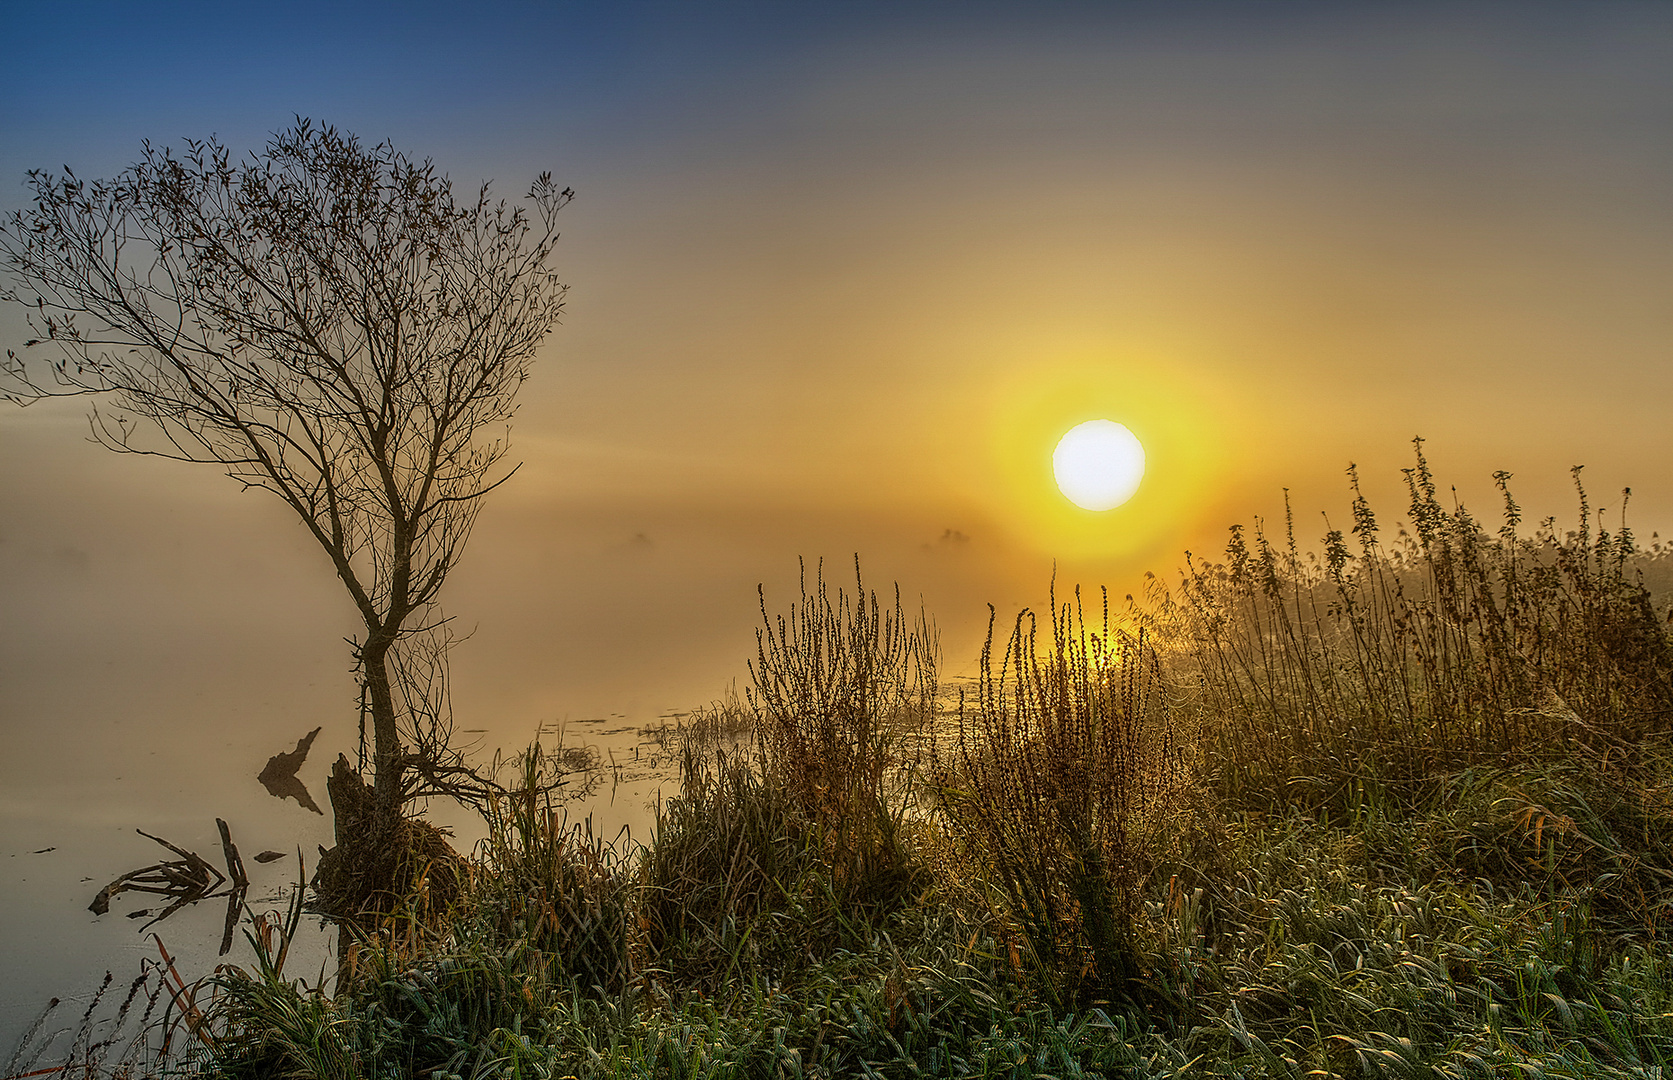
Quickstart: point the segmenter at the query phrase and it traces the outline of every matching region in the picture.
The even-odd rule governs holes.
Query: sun
[[[1244,403],[1230,398],[1219,384],[1197,372],[1194,356],[1045,342],[1031,337],[1018,342],[989,378],[971,386],[982,396],[947,417],[963,426],[945,432],[949,444],[961,447],[957,490],[1023,553],[1126,573],[1137,559],[1171,560],[1177,547],[1223,513],[1224,483],[1230,463],[1225,441],[1228,433],[1239,430]],[[1082,455],[1081,438],[1088,433],[1093,449],[1101,444],[1116,453]]]
[[[1062,436],[1053,454],[1053,470],[1058,487],[1067,499],[1083,509],[1102,512],[1113,509],[1128,501],[1137,492],[1145,472],[1145,451],[1138,439],[1122,424],[1106,419],[1096,419],[1079,424]]]

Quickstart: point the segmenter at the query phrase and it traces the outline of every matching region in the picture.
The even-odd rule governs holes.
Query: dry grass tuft
[[[923,613],[910,620],[903,610],[897,585],[892,607],[864,588],[857,556],[853,597],[839,590],[833,600],[819,564],[811,592],[803,570],[801,596],[786,615],[771,617],[761,594],[763,623],[746,697],[755,722],[756,745],[765,782],[779,787],[814,832],[839,894],[849,903],[890,906],[912,885],[911,857],[901,839],[902,822],[912,801],[905,749],[934,713],[937,690],[937,638]]]

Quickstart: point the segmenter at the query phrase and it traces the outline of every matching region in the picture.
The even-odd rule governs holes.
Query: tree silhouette
[[[7,350],[0,395],[24,404],[45,396],[97,394],[109,401],[89,414],[94,439],[113,450],[216,465],[247,488],[266,489],[290,507],[326,553],[364,622],[364,635],[352,641],[372,725],[372,804],[386,823],[412,798],[469,791],[471,775],[455,752],[412,728],[428,706],[415,707],[390,675],[401,670],[400,643],[424,632],[448,572],[457,563],[487,492],[506,480],[507,427],[537,347],[560,319],[565,291],[552,270],[556,214],[574,195],[540,175],[520,205],[492,197],[487,183],[463,199],[429,161],[415,161],[386,143],[367,148],[351,135],[302,119],[239,161],[218,140],[188,141],[181,153],[144,144],[142,159],[109,181],[31,171],[32,205],[0,223],[0,260],[14,278],[0,296],[28,308],[31,332],[23,353]]]

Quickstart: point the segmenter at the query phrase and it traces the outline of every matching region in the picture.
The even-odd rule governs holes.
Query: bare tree
[[[0,222],[0,260],[14,279],[0,295],[27,308],[33,337],[24,348],[49,352],[44,363],[7,350],[0,393],[22,404],[46,396],[97,393],[111,403],[90,413],[93,438],[112,450],[217,465],[246,487],[268,490],[290,507],[325,551],[365,624],[353,645],[372,727],[372,801],[381,820],[396,819],[405,800],[466,790],[477,781],[433,723],[444,703],[390,678],[400,670],[399,642],[422,634],[448,572],[457,563],[487,492],[506,480],[507,427],[536,349],[558,322],[566,290],[552,271],[556,214],[574,195],[542,174],[519,205],[492,197],[488,185],[461,199],[432,164],[301,119],[257,152],[237,161],[218,140],[188,141],[181,153],[144,144],[142,159],[110,181],[31,171],[32,206]],[[429,686],[445,687],[433,638],[406,666],[430,672]]]

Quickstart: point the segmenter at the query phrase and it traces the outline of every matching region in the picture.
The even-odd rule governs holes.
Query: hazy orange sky
[[[560,253],[570,312],[542,354],[513,433],[523,472],[492,496],[444,603],[475,634],[454,661],[462,724],[514,745],[542,721],[620,713],[635,720],[718,696],[753,652],[757,581],[776,608],[788,603],[799,558],[864,559],[872,584],[898,582],[942,624],[949,669],[968,670],[987,606],[1042,602],[1049,576],[1128,591],[1145,568],[1167,573],[1253,514],[1278,515],[1288,485],[1304,537],[1347,515],[1342,469],[1353,460],[1391,523],[1413,435],[1424,435],[1442,479],[1490,511],[1493,469],[1508,469],[1531,516],[1573,514],[1567,467],[1583,462],[1598,505],[1630,483],[1639,532],[1673,533],[1673,7],[1657,4],[1398,5],[328,5],[228,11],[217,5],[6,5],[0,29],[18,55],[0,94],[0,210],[21,207],[27,168],[113,174],[154,143],[211,134],[248,149],[301,113],[433,159],[462,186],[492,177],[510,195],[545,168],[576,191]],[[85,442],[79,402],[0,410],[0,815],[71,813],[124,824],[169,792],[240,800],[258,763],[315,723],[326,727],[311,770],[353,744],[352,614],[323,557],[277,502],[199,468],[113,456]],[[1131,504],[1099,516],[1071,508],[1049,486],[1051,445],[1071,425],[1100,415],[1128,424],[1149,446],[1150,474]],[[163,731],[213,758],[201,766],[156,747]],[[0,334],[14,348],[25,334],[9,309]]]

